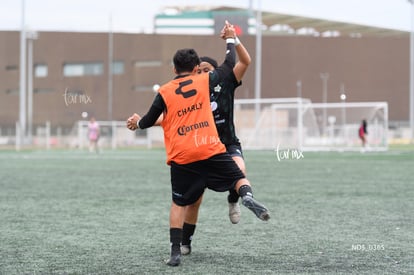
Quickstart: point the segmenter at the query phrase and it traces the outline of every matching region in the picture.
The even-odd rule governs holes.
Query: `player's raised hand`
[[[236,36],[236,32],[234,26],[230,22],[226,20],[225,23],[225,25],[222,30],[220,35],[222,39],[231,38],[235,38]]]

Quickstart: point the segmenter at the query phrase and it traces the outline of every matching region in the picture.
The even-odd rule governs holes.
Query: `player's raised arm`
[[[242,79],[247,69],[251,62],[251,58],[247,50],[241,42],[237,36],[235,39],[235,46],[237,55],[239,60],[236,64],[233,70],[235,77],[239,83]]]
[[[237,56],[239,60],[238,63],[237,61],[233,70],[235,77],[239,83],[242,79],[247,69],[251,62],[251,58],[248,51],[247,50],[241,42],[239,38],[235,35],[235,47],[237,55]],[[222,39],[225,39],[225,30],[226,26],[225,25],[221,31],[220,35]]]
[[[235,39],[235,30],[233,25],[226,21],[226,25],[223,29],[224,31],[221,35],[226,41],[226,54],[224,62],[218,67],[213,71],[211,72],[210,79],[210,85],[215,86],[221,82],[225,77],[231,73],[235,65],[235,45],[234,47]]]

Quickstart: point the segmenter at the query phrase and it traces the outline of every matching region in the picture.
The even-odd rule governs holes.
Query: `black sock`
[[[180,253],[180,247],[182,239],[182,234],[183,230],[180,228],[170,228],[170,235],[171,251],[171,255],[181,254]]]
[[[239,196],[243,198],[245,196],[249,196],[253,197],[253,195],[251,187],[248,185],[242,185],[239,189],[238,194],[239,192]]]
[[[229,190],[229,194],[227,198],[229,203],[236,203],[238,201],[239,195],[234,189],[230,189],[232,190]]]
[[[182,244],[185,245],[191,245],[192,238],[195,231],[196,226],[197,225],[193,224],[184,223],[183,228],[183,233]]]

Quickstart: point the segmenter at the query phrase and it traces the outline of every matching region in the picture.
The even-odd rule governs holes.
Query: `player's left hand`
[[[225,24],[222,29],[220,33],[220,37],[223,39],[229,38],[229,34],[233,34],[230,37],[235,37],[236,32],[235,29],[234,25],[232,24],[227,20],[225,20]]]
[[[126,122],[127,126],[128,129],[132,130],[136,130],[138,128],[137,124],[138,122],[141,118],[138,114],[134,113],[131,117],[128,118]]]

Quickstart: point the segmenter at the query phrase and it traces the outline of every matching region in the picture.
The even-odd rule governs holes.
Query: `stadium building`
[[[228,7],[209,8],[199,7],[183,9],[169,8],[154,18],[154,34],[125,33],[39,32],[27,40],[32,73],[33,103],[32,132],[49,120],[53,134],[68,134],[82,117],[82,113],[86,112],[100,120],[116,120],[123,121],[133,112],[145,114],[154,96],[153,86],[167,82],[174,77],[171,58],[178,48],[194,47],[200,55],[209,55],[220,61],[224,59],[224,43],[217,36],[226,18],[237,25],[240,38],[252,56],[252,63],[237,93],[237,99],[255,98],[256,34],[256,21],[252,12]],[[408,125],[409,109],[409,49],[410,41],[408,32],[288,15],[263,12],[262,17],[263,27],[262,31],[261,56],[260,94],[262,98],[295,98],[300,96],[314,102],[341,103],[340,94],[346,94],[346,102],[387,102],[390,127],[397,128],[395,135],[403,135],[402,128]],[[14,135],[19,115],[19,63],[20,33],[15,31],[0,31],[0,127],[2,136]]]

